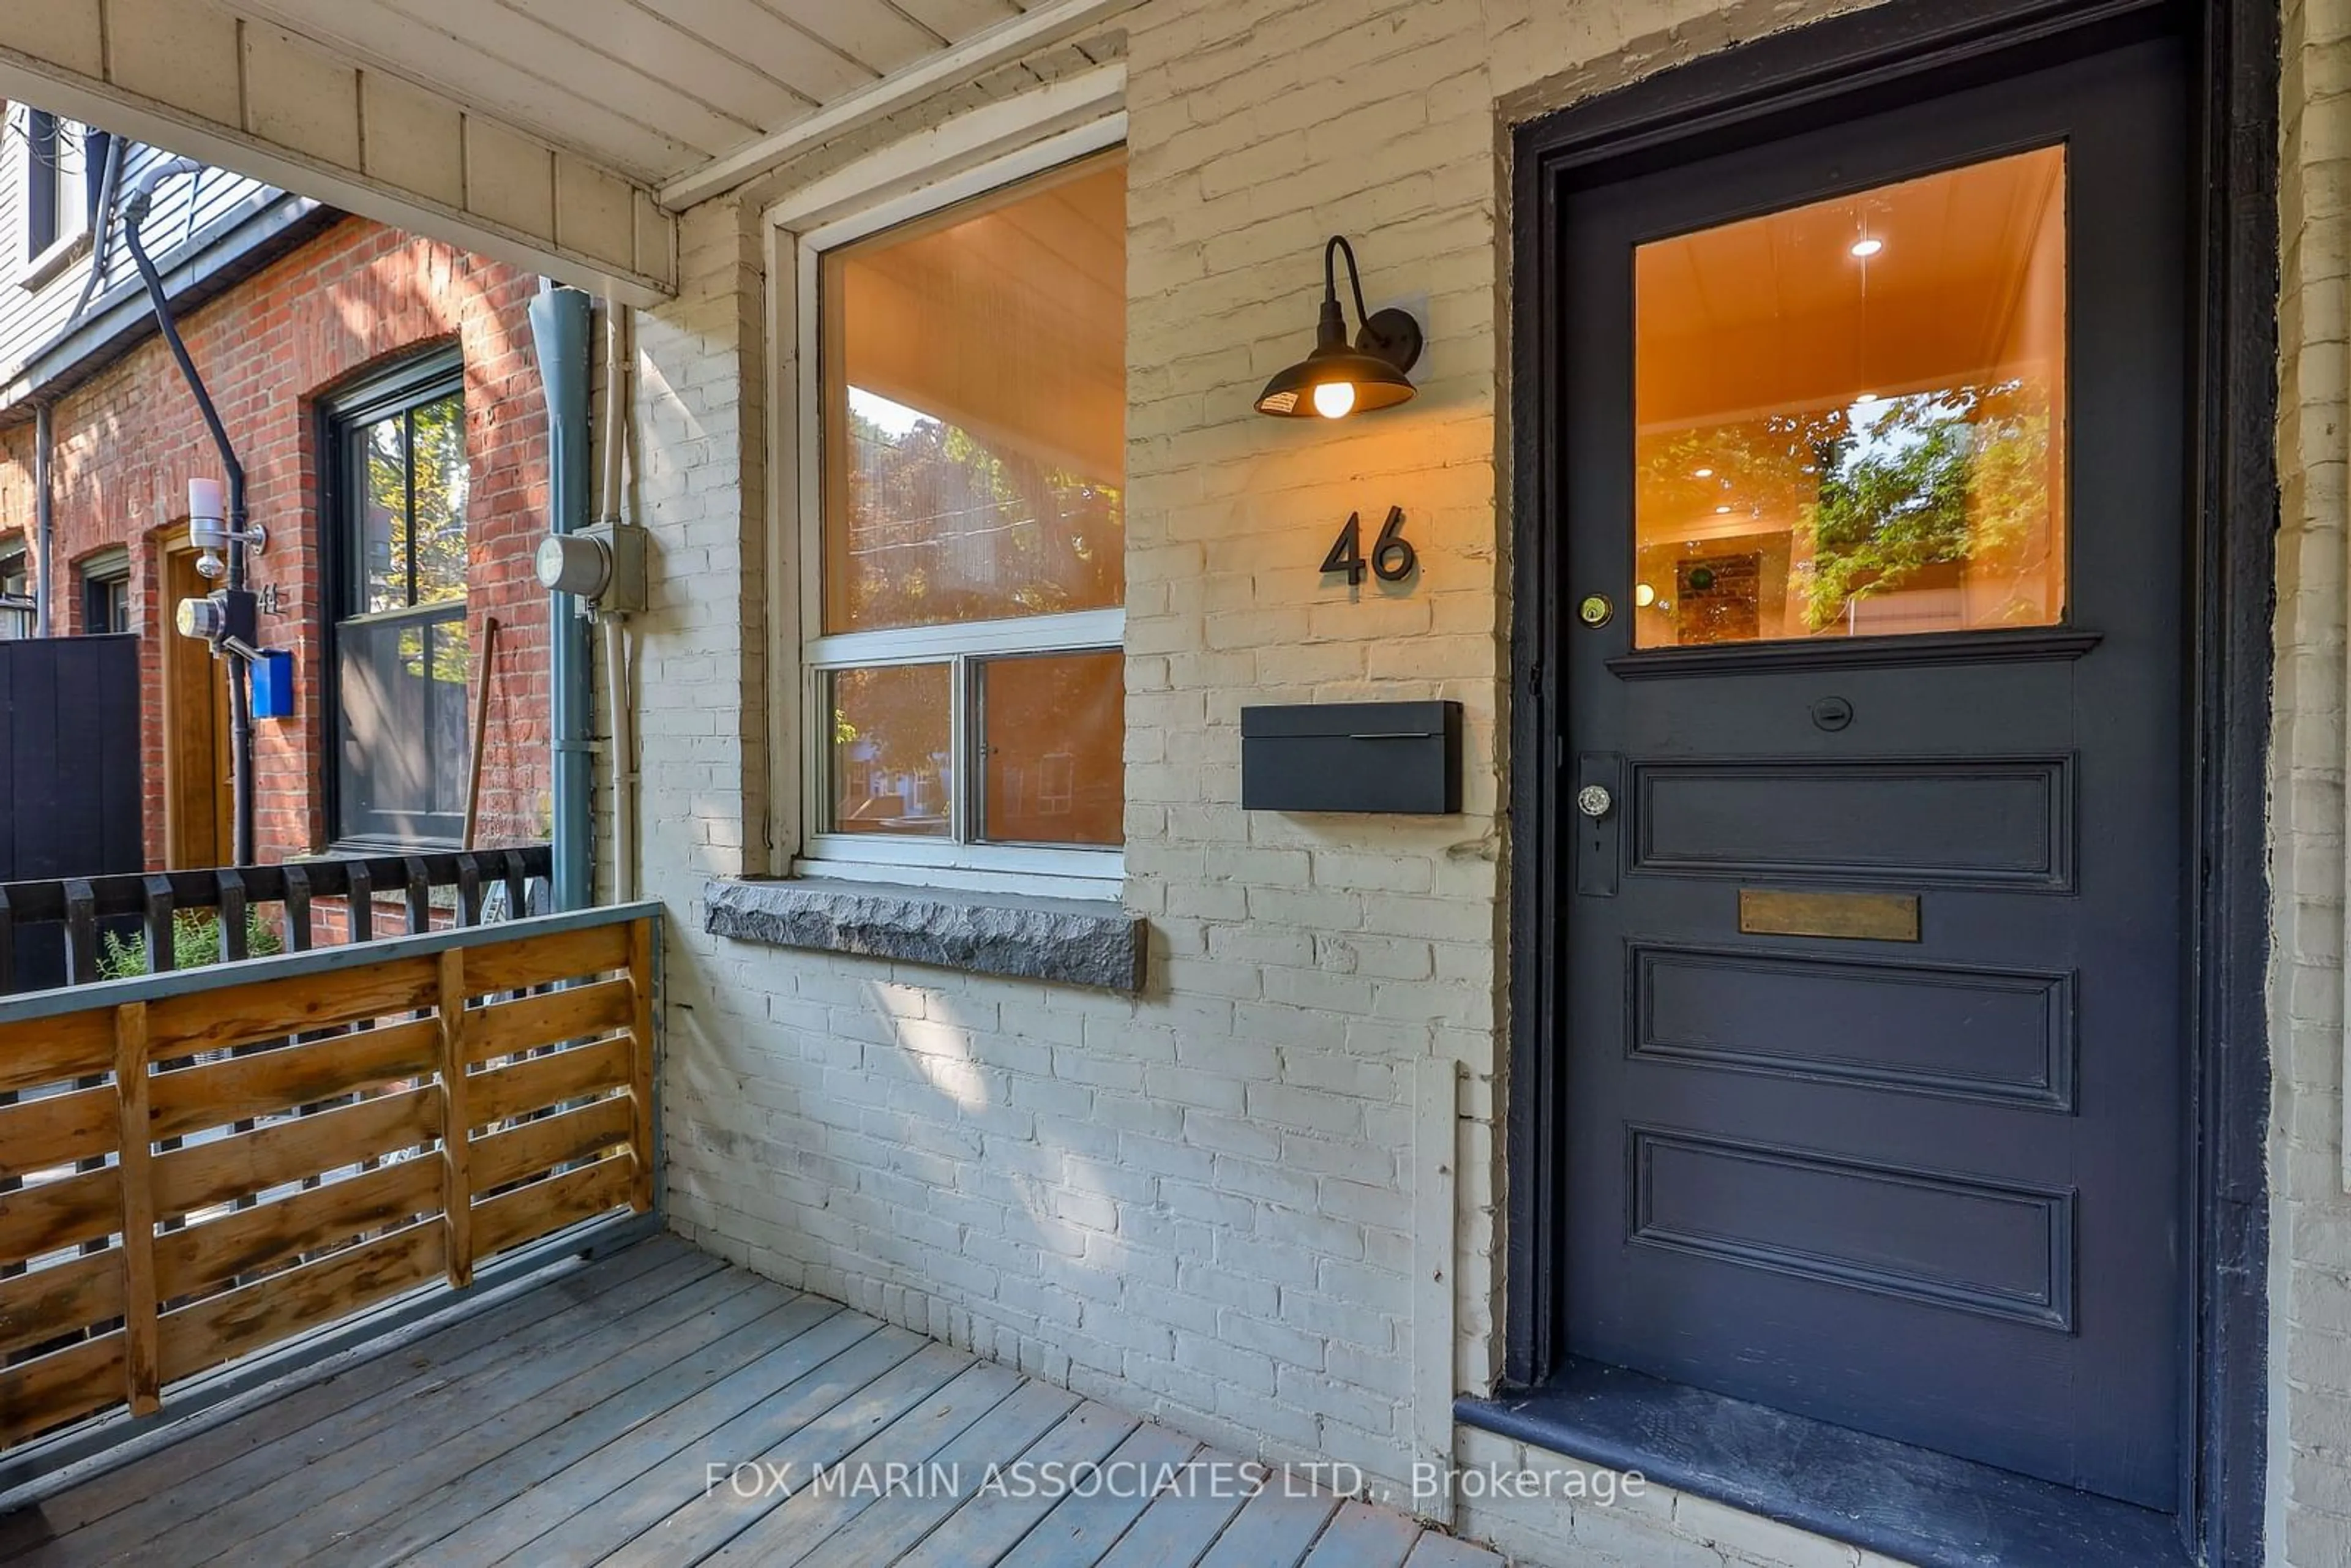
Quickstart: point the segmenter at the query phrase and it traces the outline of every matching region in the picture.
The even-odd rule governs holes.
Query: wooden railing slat
[[[277,979],[251,980],[158,1000],[151,1016],[154,1059],[160,1061],[427,1009],[433,1004],[435,969],[430,956],[395,959],[361,968]]]
[[[614,924],[482,946],[470,951],[467,971],[468,983],[476,996],[527,989],[538,986],[622,970],[629,963],[629,937],[625,925]]]
[[[112,1020],[110,1013],[102,1009],[0,1025],[0,1091],[19,1091],[110,1071],[113,1054]]]
[[[172,1231],[155,1245],[155,1286],[168,1301],[332,1246],[365,1232],[381,1230],[434,1210],[441,1188],[437,1161],[414,1158],[386,1165]]]
[[[18,1177],[103,1155],[116,1147],[119,1124],[114,1089],[105,1086],[75,1090],[0,1107],[0,1177]]]
[[[594,1164],[511,1191],[476,1205],[474,1213],[474,1239],[479,1256],[486,1257],[628,1203],[634,1180],[634,1159],[629,1154],[619,1154]]]
[[[29,1260],[110,1234],[120,1221],[121,1190],[118,1169],[110,1166],[0,1193],[0,1262]]]
[[[0,1372],[0,1446],[5,1446],[119,1402],[123,1396],[124,1336],[118,1331],[74,1344]]]
[[[80,1256],[0,1281],[0,1355],[10,1354],[82,1328],[123,1315],[123,1270],[110,1251]]]
[[[148,1100],[148,1006],[131,1001],[116,1009],[116,1088],[121,1113],[118,1168],[122,1206],[120,1249],[123,1285],[127,1396],[133,1416],[148,1415],[160,1408],[161,1379],[158,1349],[158,1285],[154,1242],[155,1218],[151,1166],[152,1133]]]
[[[351,1163],[430,1145],[441,1124],[439,1086],[428,1084],[159,1155],[154,1161],[157,1214],[172,1218],[324,1173]],[[249,1058],[234,1065],[247,1066],[257,1059]]]
[[[576,1099],[628,1085],[632,1040],[623,1035],[593,1044],[569,1049],[470,1075],[467,1081],[467,1126],[477,1127]]]
[[[275,1113],[397,1080],[431,1076],[437,1061],[438,1026],[428,1019],[381,1029],[362,1030],[157,1075],[152,1086],[156,1136],[173,1136],[241,1119]]]
[[[445,1265],[451,1287],[460,1289],[471,1282],[473,1258],[471,1224],[472,1187],[468,1171],[470,1128],[465,967],[465,951],[453,948],[441,955],[437,1006],[443,1118],[441,1133],[444,1222],[446,1228]]]
[[[616,979],[557,990],[476,1008],[467,1015],[465,1035],[469,1062],[476,1064],[533,1048],[614,1032],[633,1026],[636,993],[628,979]]]
[[[163,1378],[168,1384],[321,1323],[334,1321],[443,1274],[444,1230],[438,1223],[423,1223],[364,1242],[318,1261],[164,1314],[160,1329]]]
[[[476,1137],[471,1142],[470,1172],[475,1190],[485,1193],[558,1166],[583,1160],[630,1143],[632,1130],[632,1105],[616,1096],[523,1124],[517,1127]]]

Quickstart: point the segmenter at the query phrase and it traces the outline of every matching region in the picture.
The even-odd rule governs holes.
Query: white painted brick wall
[[[1460,1063],[1457,1385],[1481,1389],[1497,1368],[1501,738],[1507,565],[1497,467],[1506,290],[1497,126],[1698,53],[1840,8],[1830,0],[1149,0],[1125,16],[1131,140],[1128,905],[1152,921],[1152,992],[1141,999],[716,941],[699,933],[703,878],[766,866],[762,310],[757,226],[737,208],[700,208],[683,225],[681,300],[637,325],[638,510],[656,536],[655,608],[638,626],[645,890],[671,905],[665,1120],[674,1223],[718,1254],[1247,1452],[1349,1461],[1402,1487],[1412,1450],[1412,1201],[1414,1065],[1430,1058]],[[2294,0],[2289,102],[2314,101],[2289,144],[2285,538],[2280,609],[2278,1235],[2281,1563],[2351,1561],[2351,1207],[2339,1197],[2343,601],[2344,43],[2351,0]],[[1456,697],[1469,719],[1465,815],[1446,821],[1250,817],[1238,810],[1238,710],[1244,703],[1377,695]],[[1358,237],[1369,298],[1425,297],[1432,339],[1416,403],[1374,422],[1301,430],[1248,412],[1258,384],[1306,345],[1324,235]],[[1532,1563],[1880,1568],[1884,1560],[1656,1488],[1614,1507],[1470,1503],[1462,1523]],[[1423,568],[1409,592],[1331,588],[1312,569],[1348,511],[1378,516],[1403,505]],[[1465,1463],[1564,1465],[1485,1434],[1461,1433]]]
[[[2351,0],[2292,0],[2286,6],[2283,92],[2280,462],[2282,493],[2273,744],[2271,771],[2275,924],[2272,982],[2273,1130],[2271,1560],[2301,1568],[2351,1563],[2351,1206],[2343,1183],[2346,470],[2346,299],[2351,283]]]

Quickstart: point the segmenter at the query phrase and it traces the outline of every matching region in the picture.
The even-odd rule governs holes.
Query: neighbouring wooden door
[[[2187,848],[2188,124],[2179,50],[2152,43],[1576,192],[1562,211],[1564,562],[1566,988],[1565,1323],[1570,1353],[2155,1508],[2179,1505],[2188,1334],[2186,976]]]
[[[227,684],[225,673],[204,643],[180,635],[172,624],[177,607],[183,600],[205,596],[214,585],[195,570],[195,552],[173,549],[164,554],[164,596],[160,624],[163,680],[166,863],[172,869],[210,867],[229,863],[233,841]]]

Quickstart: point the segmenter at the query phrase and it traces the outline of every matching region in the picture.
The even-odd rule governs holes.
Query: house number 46
[[[1384,581],[1400,581],[1410,576],[1416,568],[1416,554],[1412,544],[1401,536],[1405,518],[1400,507],[1392,507],[1367,558],[1363,549],[1360,514],[1352,512],[1319,569],[1325,574],[1344,572],[1351,586],[1362,584],[1367,569]]]

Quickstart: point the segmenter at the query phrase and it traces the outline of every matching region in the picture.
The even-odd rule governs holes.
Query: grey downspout
[[[549,593],[550,698],[553,754],[553,904],[558,911],[585,908],[592,902],[590,797],[590,742],[589,627],[572,595]],[[551,529],[567,535],[586,528],[590,500],[589,362],[590,298],[580,289],[547,285],[529,306],[530,323],[549,417]]]
[[[177,159],[152,167],[135,185],[125,207],[125,243],[151,299],[158,327],[188,386],[223,465],[227,491],[228,547],[226,589],[231,594],[249,594],[246,536],[249,528],[246,475],[211,396],[181,334],[164,287],[140,233],[157,187],[169,179],[202,172],[203,165],[187,159]],[[245,657],[224,656],[229,690],[233,813],[233,865],[252,864],[255,852],[254,753],[248,668]]]
[[[44,400],[35,405],[34,480],[36,494],[36,636],[47,638],[53,635],[54,483],[52,467],[53,427],[53,403]]]

